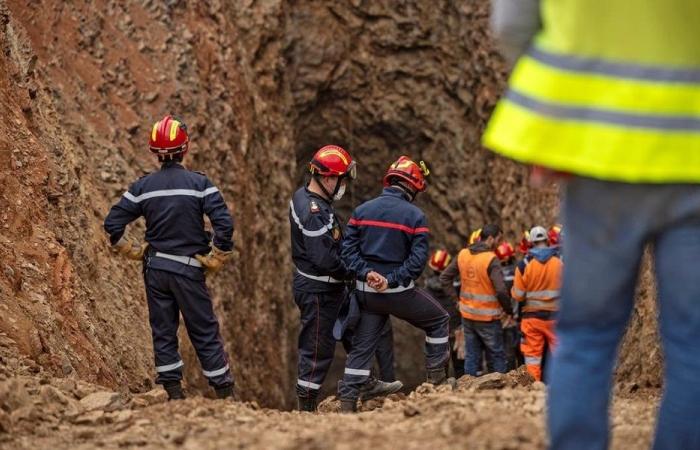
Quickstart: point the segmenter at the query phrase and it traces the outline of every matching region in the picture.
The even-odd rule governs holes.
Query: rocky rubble
[[[0,448],[40,448],[71,449],[140,447],[159,448],[217,449],[232,446],[239,448],[332,448],[336,449],[365,448],[391,449],[396,448],[504,448],[535,449],[545,447],[544,422],[544,390],[541,383],[534,383],[522,370],[478,378],[464,377],[452,385],[439,386],[423,385],[409,395],[398,394],[365,402],[361,413],[354,415],[337,415],[337,401],[331,398],[324,400],[319,414],[288,412],[261,408],[255,403],[212,400],[196,396],[177,402],[167,402],[161,390],[135,396],[107,391],[101,387],[84,383],[33,377],[18,377],[0,383]],[[657,395],[639,391],[634,394],[616,399],[612,449],[639,449],[649,447]]]

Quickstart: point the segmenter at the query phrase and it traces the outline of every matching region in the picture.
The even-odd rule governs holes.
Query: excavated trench
[[[149,125],[169,111],[185,117],[192,132],[191,168],[204,171],[220,187],[236,218],[235,261],[210,286],[242,397],[268,407],[289,408],[294,400],[297,314],[290,295],[291,268],[287,204],[314,149],[331,142],[348,147],[359,163],[359,178],[338,209],[346,219],[353,206],[379,193],[382,174],[392,160],[404,153],[427,161],[432,169],[429,190],[417,200],[429,217],[433,244],[457,252],[471,229],[490,220],[502,223],[511,239],[536,222],[548,224],[556,219],[555,188],[535,192],[527,187],[525,169],[488,153],[479,144],[480,135],[506,79],[487,31],[488,2],[357,0],[306,1],[158,2],[139,0],[79,2],[0,0],[0,43],[4,57],[0,61],[0,150],[7,164],[0,167],[0,261],[0,379],[21,375],[77,379],[136,394],[152,388],[152,358],[143,288],[138,265],[112,257],[100,225],[108,209],[134,179],[156,168],[144,145]],[[660,368],[652,285],[646,281],[619,369],[622,382],[659,386]],[[423,368],[421,336],[396,324],[397,375],[412,386],[421,381]],[[182,333],[187,383],[190,391],[209,392],[186,336]],[[331,373],[326,386],[330,392],[337,373]]]

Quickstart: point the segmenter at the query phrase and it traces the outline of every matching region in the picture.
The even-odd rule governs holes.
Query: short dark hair
[[[502,229],[498,225],[494,224],[487,224],[482,228],[480,236],[481,240],[485,240],[491,237],[495,238],[503,233]]]

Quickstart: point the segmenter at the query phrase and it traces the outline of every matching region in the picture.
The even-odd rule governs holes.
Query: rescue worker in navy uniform
[[[309,165],[311,176],[309,184],[296,191],[290,203],[290,221],[292,249],[292,257],[296,270],[293,287],[295,301],[300,311],[301,324],[298,343],[298,371],[297,390],[299,411],[316,411],[318,394],[333,360],[336,342],[333,336],[333,327],[346,294],[345,281],[354,278],[353,272],[349,271],[340,259],[340,248],[343,235],[341,226],[333,210],[332,201],[341,199],[345,191],[348,179],[353,180],[356,175],[356,164],[343,148],[328,144],[317,151]],[[374,379],[373,389],[382,392],[384,383]]]
[[[181,163],[190,146],[187,128],[183,122],[171,116],[166,116],[153,125],[149,143],[150,151],[157,155],[161,166],[160,170],[138,179],[111,209],[103,225],[115,250],[130,259],[143,261],[143,271],[155,357],[156,383],[162,384],[171,400],[184,399],[181,383],[183,362],[178,352],[177,332],[181,312],[190,339],[195,349],[204,373],[219,398],[233,397],[234,382],[209,293],[205,281],[206,276],[217,272],[230,257],[232,252],[233,221],[222,195],[205,175],[185,169]],[[142,216],[146,219],[145,244],[139,244],[125,236],[125,226]],[[204,214],[209,217],[214,232],[212,242],[204,226]]]
[[[446,382],[446,368],[449,357],[449,315],[438,302],[422,290],[416,289],[414,281],[420,276],[427,262],[429,246],[428,237],[429,231],[424,213],[412,203],[418,193],[426,189],[425,177],[429,172],[423,163],[417,164],[405,155],[392,164],[384,178],[385,188],[380,196],[361,205],[353,212],[343,244],[342,257],[348,268],[356,274],[359,306],[362,315],[354,333],[351,351],[347,358],[343,380],[339,383],[338,390],[342,412],[353,412],[357,410],[357,401],[370,377],[370,371],[379,336],[390,314],[406,321],[426,332],[426,361],[429,382],[440,384]]]

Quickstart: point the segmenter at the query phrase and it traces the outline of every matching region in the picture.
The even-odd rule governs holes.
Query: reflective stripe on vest
[[[497,298],[495,289],[488,275],[488,267],[495,257],[494,252],[484,252],[472,254],[468,248],[458,254],[458,265],[461,283],[460,302],[460,311],[463,318],[478,321],[490,321],[498,319],[502,315],[503,311]]]
[[[542,0],[541,9],[546,25],[528,54],[518,62],[510,79],[510,89],[495,111],[484,136],[484,144],[498,153],[518,160],[584,176],[626,182],[700,182],[700,54],[697,50],[697,30],[700,26],[700,3],[671,0],[667,2],[647,2],[642,8],[630,0],[605,0],[606,20],[600,21],[601,0]],[[644,36],[633,40],[626,39],[631,29],[645,30]]]

